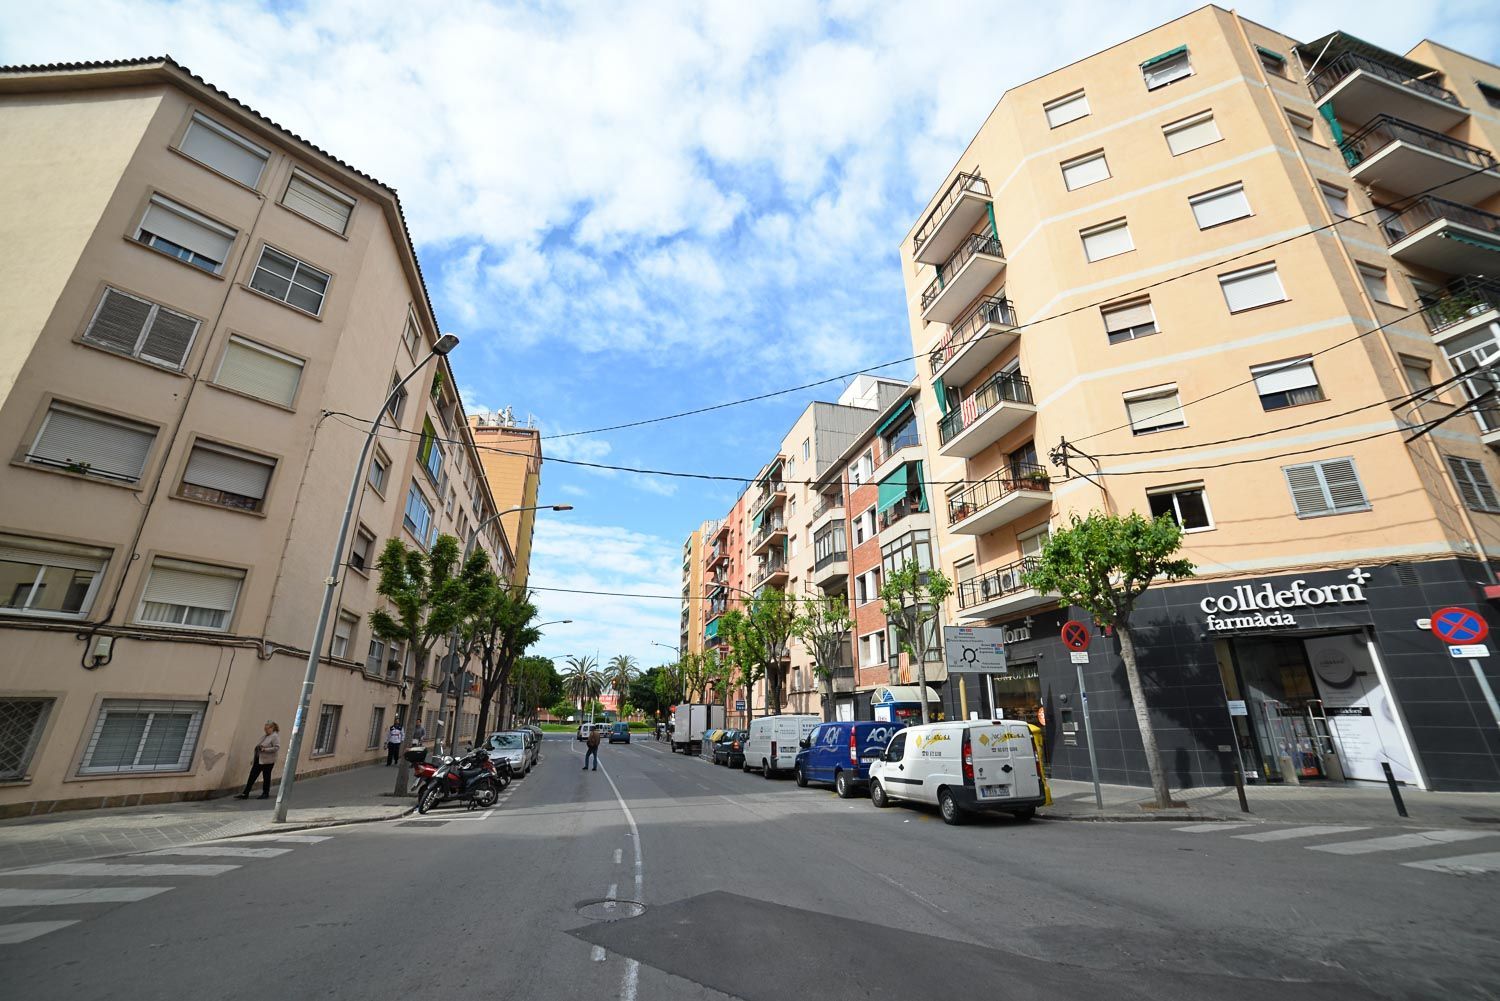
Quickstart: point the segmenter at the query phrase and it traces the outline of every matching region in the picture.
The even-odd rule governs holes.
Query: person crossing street
[[[587,738],[583,770],[589,770],[591,758],[593,763],[592,769],[597,771],[598,759],[598,752],[601,741],[599,727],[591,725],[589,734]]]

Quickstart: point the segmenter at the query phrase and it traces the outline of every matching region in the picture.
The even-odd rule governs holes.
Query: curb
[[[1044,810],[1038,812],[1037,818],[1054,821],[1095,822],[1152,823],[1174,822],[1201,823],[1266,823],[1263,819],[1247,815],[1242,819],[1226,817],[1222,815],[1184,812],[1168,814],[1093,813],[1087,814],[1063,814],[1049,813]]]
[[[404,818],[415,812],[416,805],[405,808],[402,812],[380,817],[367,817],[361,818],[317,820],[299,823],[273,824],[266,829],[219,837],[213,837],[202,840],[230,840],[247,837],[257,837],[270,834],[292,833],[323,828],[383,822]]]

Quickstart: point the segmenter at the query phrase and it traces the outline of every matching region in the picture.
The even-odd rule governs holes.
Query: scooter
[[[422,815],[441,803],[451,800],[467,803],[469,809],[488,809],[497,802],[501,787],[501,772],[482,748],[473,751],[463,757],[439,763],[431,776],[427,777],[418,797],[417,812]]]

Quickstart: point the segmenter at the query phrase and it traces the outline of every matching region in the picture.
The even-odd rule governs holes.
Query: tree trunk
[[[1171,805],[1170,795],[1137,666],[1132,630],[1127,623],[1120,621],[1115,624],[1120,639],[1121,655],[1125,668],[1136,719],[1141,735],[1157,806],[1164,809]]]
[[[926,698],[927,686],[927,677],[925,667],[925,655],[916,655],[919,692],[918,696],[920,701],[922,723],[930,723],[928,702]]]
[[[420,720],[424,701],[428,654],[424,650],[417,658],[412,698],[407,708],[406,718],[403,722],[403,740],[398,758],[394,794],[400,798],[409,795],[410,766],[404,753],[410,748],[416,723]]]

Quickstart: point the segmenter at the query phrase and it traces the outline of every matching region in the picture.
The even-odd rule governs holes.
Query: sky
[[[1195,9],[1157,0],[1062,0],[1045,6],[940,0],[661,2],[442,3],[51,0],[46,5],[0,3],[0,63],[23,64],[169,55],[250,106],[399,191],[441,327],[462,339],[451,358],[468,412],[509,408],[543,428],[545,457],[752,478],[809,400],[837,398],[843,382],[706,415],[605,434],[574,433],[792,387],[911,355],[897,245],[1003,91]],[[573,619],[545,629],[542,654],[632,655],[644,667],[673,660],[678,633],[681,545],[692,528],[729,510],[741,487],[733,483],[640,476],[545,462],[541,501],[574,504],[572,512],[540,514],[530,574],[542,620]],[[1402,53],[1425,36],[1500,63],[1500,23],[1491,0],[1331,0],[1316,5],[1284,1],[1237,4],[1240,14],[1304,40],[1342,29]],[[912,363],[898,362],[879,374],[910,379]],[[623,592],[632,598],[574,594],[544,588]]]

